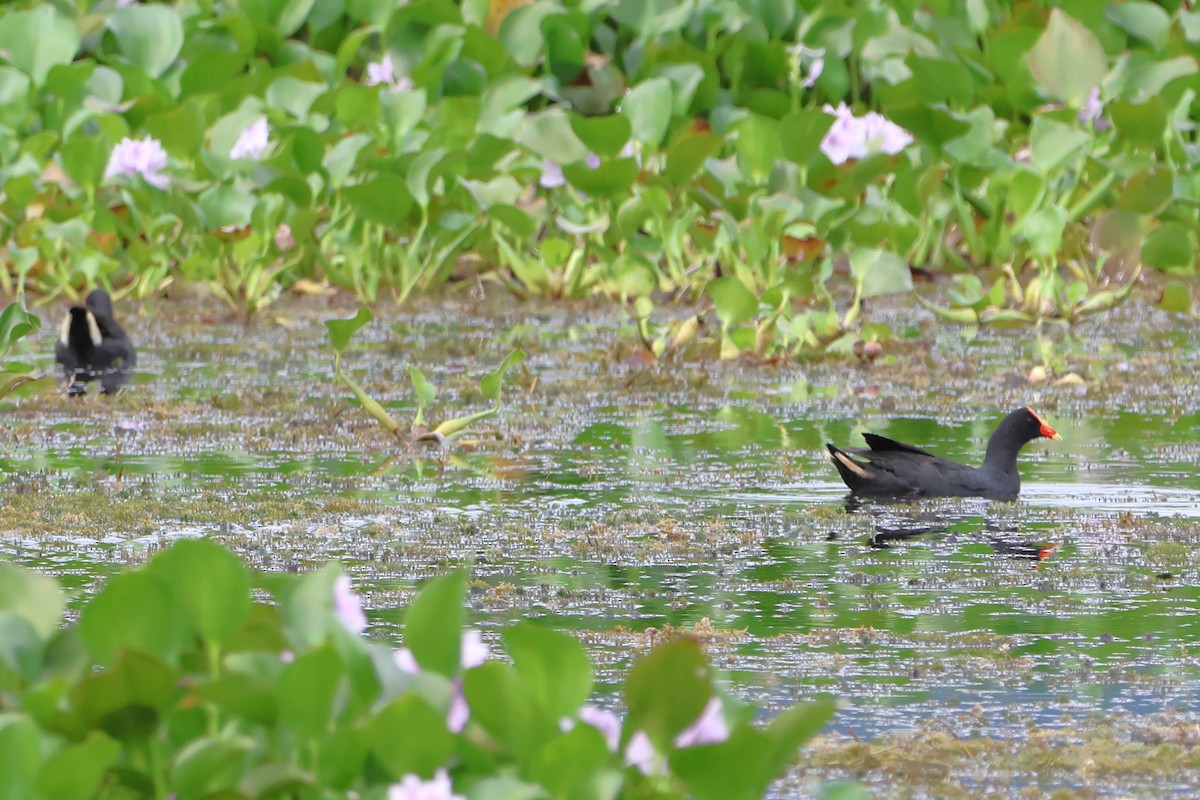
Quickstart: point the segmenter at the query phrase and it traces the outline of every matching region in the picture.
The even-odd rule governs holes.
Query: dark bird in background
[[[854,493],[861,496],[898,498],[978,496],[995,500],[1016,500],[1020,490],[1020,476],[1017,466],[1017,454],[1027,442],[1040,437],[1061,440],[1061,436],[1028,406],[1012,412],[1003,419],[989,440],[982,466],[974,467],[939,457],[922,449],[871,433],[863,433],[869,447],[840,449],[832,444],[827,444],[831,460],[846,484]]]
[[[103,289],[97,289],[88,294],[85,306],[73,306],[62,322],[60,336],[55,347],[56,362],[61,364],[69,395],[74,396],[86,394],[88,381],[100,381],[103,394],[114,394],[128,381],[136,364],[136,353],[129,337],[115,319],[111,298]]]

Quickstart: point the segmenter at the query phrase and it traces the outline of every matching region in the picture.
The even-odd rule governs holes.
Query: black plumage
[[[62,366],[69,396],[86,394],[88,381],[100,381],[103,394],[114,394],[127,383],[136,365],[136,352],[128,335],[115,319],[111,298],[103,289],[96,289],[89,294],[83,306],[73,306],[64,319],[55,349],[55,359]]]

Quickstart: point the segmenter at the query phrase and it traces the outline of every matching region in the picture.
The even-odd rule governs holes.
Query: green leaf
[[[381,710],[369,725],[368,740],[371,752],[395,780],[406,774],[430,775],[451,758],[455,749],[455,738],[447,728],[444,715],[415,693],[407,693]]]
[[[219,184],[206,189],[198,198],[198,204],[204,215],[204,224],[211,230],[227,227],[242,228],[249,225],[257,202],[254,196],[230,184]]]
[[[630,120],[632,136],[654,151],[661,147],[670,126],[673,104],[673,87],[669,80],[661,76],[642,81],[630,89],[622,100],[620,112]]]
[[[112,31],[125,58],[140,68],[152,78],[159,78],[172,66],[181,51],[184,40],[183,24],[179,13],[174,7],[164,4],[135,4],[112,12],[106,19],[107,27]]]
[[[324,321],[329,333],[330,343],[335,352],[340,354],[345,350],[354,336],[360,329],[373,320],[373,314],[367,306],[361,306],[353,318],[342,320],[333,319]]]
[[[1059,206],[1049,206],[1038,210],[1024,219],[1018,228],[1018,232],[1029,244],[1031,253],[1036,257],[1049,258],[1055,257],[1061,250],[1068,217],[1067,211]]]
[[[36,724],[24,714],[0,713],[0,797],[4,800],[22,800],[35,797],[35,786],[40,760],[41,738]]]
[[[628,723],[631,730],[644,730],[660,748],[698,718],[713,694],[713,678],[711,670],[698,643],[690,638],[680,638],[658,647],[635,663],[631,669],[625,687],[626,704],[629,710]]]
[[[411,210],[413,199],[408,190],[405,179],[393,173],[381,173],[375,177],[354,185],[343,188],[342,193],[345,198],[360,216],[373,222],[392,227],[398,226]]]
[[[613,197],[628,192],[638,177],[640,168],[634,158],[624,158],[605,162],[594,169],[582,162],[571,164],[564,164],[562,168],[564,177],[578,190],[594,197]]]
[[[48,800],[88,800],[96,795],[101,782],[120,754],[120,744],[101,732],[93,730],[82,742],[68,745],[47,758],[41,767],[38,779],[38,791]]]
[[[850,259],[851,273],[855,280],[862,285],[862,296],[867,297],[908,291],[912,289],[911,271],[902,257],[889,251],[870,249],[860,249],[853,252]]]
[[[464,608],[466,573],[462,570],[456,570],[427,582],[410,604],[404,616],[404,640],[422,669],[428,670],[450,677],[459,673],[461,640],[465,616]]]
[[[30,78],[18,70],[8,66],[0,66],[0,124],[4,124],[11,128],[16,129],[22,128],[30,111],[30,94],[31,82]]]
[[[303,737],[315,738],[324,733],[333,715],[333,708],[338,689],[342,682],[344,668],[336,650],[329,644],[298,656],[294,661],[283,668],[276,690],[276,698],[282,722]]]
[[[695,133],[686,135],[674,141],[668,148],[666,174],[669,180],[676,186],[682,186],[690,182],[708,158],[715,156],[725,143],[723,138],[710,133]]]
[[[1065,167],[1076,158],[1091,141],[1091,136],[1076,126],[1063,123],[1043,115],[1037,115],[1033,121],[1030,134],[1030,154],[1033,164],[1044,174],[1051,174]]]
[[[588,698],[593,685],[593,670],[587,652],[573,636],[544,628],[535,624],[526,622],[505,630],[503,637],[506,651],[514,661],[516,672],[540,701],[546,712],[555,719],[574,714]]]
[[[632,133],[631,123],[628,117],[618,114],[594,117],[586,117],[572,112],[569,116],[571,128],[582,143],[601,158],[612,158],[617,156],[628,141]]]
[[[733,328],[753,318],[758,312],[758,298],[735,276],[724,276],[710,281],[706,288],[706,292],[712,301],[724,328]]]
[[[50,69],[58,64],[68,64],[73,60],[80,45],[80,37],[74,22],[59,13],[52,4],[38,3],[30,10],[5,12],[0,18],[0,51],[4,52],[7,61],[32,78],[35,84],[43,84]]]
[[[499,745],[521,758],[530,759],[543,745],[557,734],[557,720],[545,715],[531,696],[529,688],[508,665],[493,660],[465,673],[463,681],[464,693],[471,711],[472,719],[492,735]]]
[[[739,168],[744,176],[753,183],[760,185],[765,184],[772,175],[776,161],[783,156],[780,127],[778,122],[769,118],[751,113],[738,123],[735,145]]]
[[[1164,210],[1174,199],[1174,171],[1164,166],[1143,170],[1131,176],[1124,184],[1118,202],[1118,207],[1154,217]]]
[[[407,369],[416,395],[418,407],[417,422],[419,425],[424,411],[433,405],[437,391],[436,386],[430,382],[418,368],[409,365]]]
[[[1154,3],[1143,0],[1125,0],[1125,2],[1106,4],[1104,10],[1105,16],[1132,36],[1140,38],[1156,50],[1161,50],[1165,47],[1172,20],[1165,9]]]
[[[1176,222],[1165,222],[1146,236],[1141,253],[1143,263],[1155,269],[1191,272],[1195,265],[1196,244],[1188,227]]]
[[[39,330],[41,326],[41,320],[26,310],[21,302],[12,302],[0,314],[0,357],[6,356],[15,343],[26,336]],[[9,593],[5,589],[4,582],[0,580],[0,607],[4,607],[5,596]]]
[[[122,648],[133,648],[166,658],[172,657],[181,650],[190,635],[183,612],[177,603],[169,584],[161,575],[147,571],[124,572],[114,576],[82,611],[79,624],[80,633],[92,657],[101,664],[110,663]]]
[[[240,629],[251,611],[250,580],[248,571],[237,556],[211,539],[182,539],[154,558],[150,567],[167,579],[173,592],[202,636],[211,643],[221,645]]]
[[[122,650],[112,667],[102,672],[87,675],[72,687],[69,694],[72,708],[77,709],[86,727],[101,729],[110,736],[121,741],[143,740],[155,734],[162,720],[162,712],[176,696],[178,675],[169,665],[152,655],[131,649]]]
[[[809,166],[820,151],[820,144],[836,120],[834,116],[819,110],[802,108],[791,113],[779,123],[779,137],[781,141],[781,154],[790,161],[801,166]]]
[[[255,740],[247,736],[202,736],[190,741],[180,749],[170,769],[171,787],[182,797],[204,797],[235,786],[241,774],[241,766],[246,754],[256,746]]]
[[[1107,72],[1107,60],[1102,45],[1090,29],[1056,7],[1050,13],[1049,22],[1027,57],[1031,73],[1050,95],[1071,107],[1079,107],[1093,88],[1099,86]]]
[[[1190,288],[1186,283],[1177,280],[1169,281],[1164,285],[1157,306],[1167,311],[1183,314],[1190,314],[1192,310],[1192,304]]]
[[[1117,100],[1105,107],[1105,112],[1120,135],[1134,144],[1149,148],[1156,147],[1171,135],[1167,122],[1168,116],[1167,108],[1160,97],[1154,96],[1142,103],[1136,103],[1126,100]]]
[[[480,383],[481,392],[485,398],[492,401],[498,405],[500,401],[502,382],[507,371],[513,366],[522,362],[527,355],[519,348],[510,352],[493,372],[483,378]]]

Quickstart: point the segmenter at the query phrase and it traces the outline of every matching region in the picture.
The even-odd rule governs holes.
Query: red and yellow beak
[[[1027,407],[1029,412],[1040,425],[1039,434],[1043,437],[1058,441],[1062,440],[1061,435],[1051,427],[1031,408]]]

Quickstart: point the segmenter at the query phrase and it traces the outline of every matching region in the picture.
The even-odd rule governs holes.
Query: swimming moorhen
[[[850,448],[843,450],[827,442],[831,459],[847,486],[857,495],[895,498],[977,496],[997,500],[1016,500],[1020,490],[1020,477],[1017,467],[1017,454],[1026,443],[1041,436],[1060,441],[1062,437],[1029,407],[1023,407],[1005,416],[989,440],[983,466],[974,467],[944,459],[919,448],[870,433],[862,434],[870,448]]]
[[[115,320],[111,298],[103,289],[95,289],[87,297],[85,306],[73,306],[62,322],[60,337],[55,346],[55,359],[62,366],[70,397],[86,394],[86,382],[99,380],[104,394],[114,394],[128,381],[136,362],[136,353],[128,335]]]

